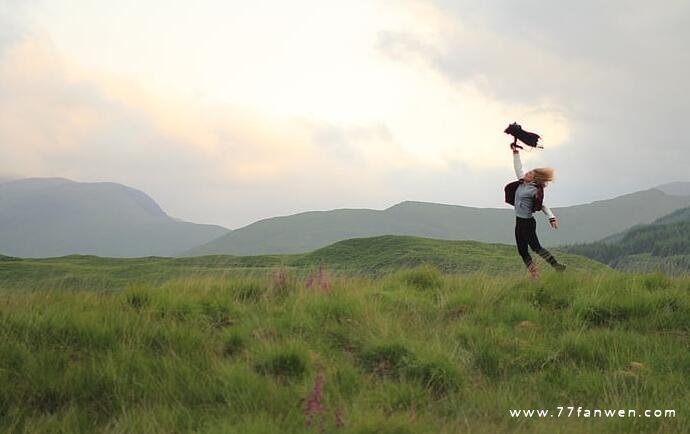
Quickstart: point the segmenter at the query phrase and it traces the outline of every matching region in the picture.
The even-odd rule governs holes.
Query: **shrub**
[[[443,278],[438,269],[430,265],[421,265],[403,272],[402,277],[404,282],[408,285],[420,290],[439,289],[443,284]]]
[[[486,376],[493,379],[496,379],[500,377],[502,373],[504,355],[497,347],[489,342],[486,342],[479,345],[474,353],[474,363],[476,368]]]
[[[270,374],[280,378],[291,379],[293,378],[298,379],[304,376],[308,369],[308,358],[303,350],[293,347],[281,347],[270,350],[261,356],[255,366],[257,371],[264,374]]]
[[[148,288],[141,286],[131,286],[124,290],[125,300],[126,304],[135,309],[140,310],[150,305],[151,299],[150,294]]]
[[[213,328],[223,328],[232,325],[236,320],[233,316],[229,307],[218,300],[202,300],[200,304],[202,313]]]
[[[579,366],[588,366],[600,368],[606,367],[608,363],[607,347],[603,338],[599,335],[583,334],[585,335],[575,334],[566,334],[561,339],[561,349],[559,359],[571,362]]]
[[[358,351],[361,347],[359,335],[346,325],[338,324],[327,324],[319,328],[319,332],[323,337],[325,343],[331,348],[335,350],[351,353]]]
[[[340,324],[352,321],[358,318],[360,314],[360,310],[359,305],[355,299],[333,294],[329,294],[323,296],[310,299],[306,307],[307,312],[321,324],[330,323],[336,323]]]
[[[616,305],[592,305],[583,309],[581,313],[582,319],[589,324],[599,326],[609,326],[616,322],[625,321],[629,316],[629,311],[622,306]]]
[[[191,297],[186,297],[182,294],[167,292],[164,296],[157,298],[155,303],[157,313],[160,318],[166,318],[178,321],[186,321],[192,318],[198,308],[197,303],[193,302]]]
[[[461,302],[453,300],[447,303],[446,303],[443,310],[445,318],[451,320],[459,319],[465,316],[469,309],[468,305],[464,304]]]
[[[363,368],[369,372],[384,376],[399,376],[405,367],[414,359],[414,355],[403,344],[397,343],[377,345],[365,349],[359,356],[359,361]]]
[[[460,387],[462,380],[458,370],[452,362],[441,358],[435,359],[411,361],[405,370],[405,374],[408,378],[420,381],[426,387],[430,389],[435,395],[440,396],[455,391]]]
[[[113,413],[118,404],[118,399],[115,393],[117,382],[116,375],[111,371],[105,370],[95,366],[81,366],[68,369],[65,373],[66,384],[64,387],[68,395],[82,408],[89,409],[92,415],[96,414],[104,418],[110,417]]]
[[[260,375],[244,364],[228,365],[219,379],[219,385],[224,390],[230,398],[228,404],[232,412],[243,414],[250,414],[259,412],[269,407],[272,403],[275,404],[276,397],[272,392],[276,391],[271,386],[271,380]],[[227,432],[227,427],[217,432]]]
[[[667,310],[673,312],[680,310],[682,304],[680,296],[673,294],[660,294],[654,301],[654,310]]]
[[[79,316],[67,316],[62,312],[54,313],[49,314],[25,323],[26,319],[18,318],[20,322],[15,325],[22,328],[26,334],[24,339],[28,338],[39,348],[44,348],[48,346],[66,346],[94,351],[106,351],[111,350],[117,346],[117,338],[116,331],[111,323],[90,317],[86,314]]]
[[[238,286],[234,288],[234,295],[236,300],[240,302],[256,302],[260,300],[263,295],[266,291],[265,287],[262,286],[255,282],[241,282]]]
[[[381,381],[381,386],[372,397],[376,407],[382,409],[386,415],[396,412],[416,411],[429,403],[429,391],[418,381],[401,381],[396,380],[392,381]]]
[[[568,308],[572,302],[571,297],[559,294],[556,294],[552,291],[548,291],[543,288],[538,288],[532,295],[532,304],[537,307],[560,310]]]
[[[529,303],[517,300],[507,302],[504,306],[503,305],[497,315],[499,321],[506,322],[512,325],[516,325],[522,323],[527,320],[532,323],[538,323],[540,318],[540,313],[538,309]]]
[[[238,332],[231,332],[225,339],[223,345],[223,354],[226,356],[232,356],[236,355],[240,352],[246,347],[247,341],[246,335]]]
[[[154,326],[143,329],[141,333],[141,344],[144,349],[152,353],[165,354],[174,353],[179,357],[190,357],[197,358],[204,354],[206,342],[204,335],[197,328],[182,326]]]
[[[360,375],[356,368],[349,363],[345,363],[337,369],[333,377],[332,384],[340,395],[351,400],[360,389]]]
[[[656,272],[644,276],[642,280],[644,288],[648,290],[665,289],[671,285],[671,279],[664,274],[660,272]]]

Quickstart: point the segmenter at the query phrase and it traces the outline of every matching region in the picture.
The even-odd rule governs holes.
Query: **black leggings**
[[[529,267],[533,261],[528,250],[528,246],[543,258],[551,265],[555,267],[558,263],[554,257],[545,249],[541,246],[536,233],[536,222],[534,218],[522,218],[516,216],[515,235],[518,252],[522,258],[526,266]]]

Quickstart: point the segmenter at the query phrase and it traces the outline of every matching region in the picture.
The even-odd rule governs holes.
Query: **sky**
[[[188,221],[218,224],[234,229],[267,217],[341,208],[386,208],[405,200],[503,208],[503,186],[514,178],[509,138],[502,130],[513,120],[542,135],[545,149],[522,153],[524,168],[548,166],[556,169],[556,180],[548,187],[544,201],[552,207],[592,202],[675,181],[690,181],[690,142],[683,126],[690,111],[690,51],[690,1],[580,1],[563,8],[556,2],[527,1],[401,0],[183,1],[173,0],[0,0],[0,177],[64,177],[83,182],[113,181],[139,189],[152,196],[168,214]]]

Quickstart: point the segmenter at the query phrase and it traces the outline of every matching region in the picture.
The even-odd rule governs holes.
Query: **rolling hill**
[[[639,225],[621,233],[610,236],[598,242],[574,245],[563,248],[569,252],[586,256],[608,264],[615,268],[626,270],[645,271],[658,269],[671,273],[685,273],[690,272],[690,207],[677,210],[646,225]]]
[[[251,255],[308,252],[344,239],[382,235],[408,235],[453,240],[472,240],[493,243],[514,243],[514,214],[512,209],[482,208],[407,201],[383,210],[357,209],[344,209],[308,212],[287,216],[265,219],[235,230],[207,243],[185,252],[185,256],[220,254]],[[543,214],[538,214],[540,239],[544,245],[551,246],[573,243],[592,242],[639,224],[648,223],[679,208],[690,206],[690,196],[671,195],[657,189],[650,189],[587,204],[553,209],[559,219],[561,227],[558,231],[551,230],[545,223]]]
[[[202,225],[179,221],[167,215],[154,200],[142,192],[116,183],[88,183],[76,182],[61,178],[29,178],[0,183],[0,252],[9,256],[32,257],[61,256],[76,253],[118,257],[129,256],[172,255],[209,241],[230,231],[224,228],[212,225]]]
[[[214,278],[234,274],[268,276],[277,269],[285,269],[302,276],[322,266],[338,274],[375,276],[421,265],[429,265],[447,273],[466,273],[481,272],[493,275],[503,275],[526,272],[514,246],[499,244],[489,244],[473,241],[451,241],[408,236],[394,235],[344,240],[306,254],[240,256],[218,255],[195,257],[108,258],[93,256],[75,255],[53,258],[0,258],[0,289],[17,289],[26,290],[44,287],[71,289],[122,289],[128,285],[139,283],[153,283],[157,284],[181,278]],[[573,272],[603,270],[609,269],[606,265],[582,256],[553,251]]]
[[[474,241],[443,240],[409,236],[384,235],[375,237],[359,238],[344,240],[303,255],[295,255],[289,263],[293,266],[311,266],[319,264],[332,268],[358,270],[375,274],[426,264],[431,265],[444,272],[452,273],[483,272],[499,274],[523,271],[524,267],[513,245],[493,244]],[[597,270],[606,268],[603,264],[570,254],[565,254],[554,250],[553,253],[574,269]]]

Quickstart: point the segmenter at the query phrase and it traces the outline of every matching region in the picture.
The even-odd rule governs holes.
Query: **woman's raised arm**
[[[524,173],[523,171],[520,157],[519,152],[517,149],[513,149],[513,153],[514,165],[515,172],[518,179],[522,179],[524,177]]]

